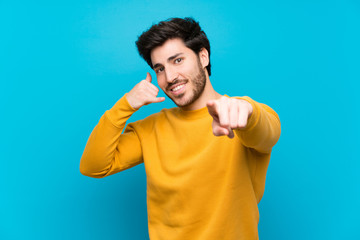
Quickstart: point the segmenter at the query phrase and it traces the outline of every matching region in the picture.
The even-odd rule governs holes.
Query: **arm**
[[[109,110],[102,116],[99,122],[93,130],[88,140],[80,162],[80,172],[84,175],[97,178],[104,177],[129,168],[141,163],[142,161],[142,152],[140,142],[134,129],[129,125],[126,129],[123,134],[121,134],[125,126],[127,120],[136,110],[131,107],[126,99],[126,94]]]
[[[135,123],[127,126],[123,134],[121,134],[129,117],[138,109],[142,106],[151,103],[164,101],[166,99],[156,97],[159,91],[151,82],[151,77],[149,73],[146,78],[136,85],[129,93],[124,95],[115,105],[102,116],[99,122],[92,132],[87,143],[80,162],[80,172],[84,175],[97,178],[104,177],[127,169],[143,162],[141,144],[134,127]]]
[[[266,105],[255,101],[248,97],[242,97],[234,98],[222,97],[217,100],[212,100],[207,103],[207,106],[210,114],[213,118],[213,132],[215,136],[227,135],[228,137],[233,138],[235,132],[245,146],[256,150],[263,153],[269,153],[280,137],[281,127],[279,118],[275,111]]]
[[[272,147],[276,144],[280,136],[281,130],[281,126],[279,117],[275,111],[265,104],[259,103],[255,101],[248,97],[241,97],[240,99],[244,100],[250,103],[252,106],[253,111],[252,112],[245,127],[241,128],[235,129],[235,132],[241,140],[245,146],[252,148],[260,152],[267,153],[271,152]]]

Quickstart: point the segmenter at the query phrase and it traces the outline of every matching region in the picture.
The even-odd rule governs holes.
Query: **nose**
[[[174,81],[174,80],[178,78],[178,74],[176,70],[171,67],[168,67],[165,69],[166,81],[170,83]]]

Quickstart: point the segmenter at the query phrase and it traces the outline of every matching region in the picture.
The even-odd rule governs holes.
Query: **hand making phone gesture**
[[[163,97],[157,97],[159,90],[156,86],[151,83],[152,79],[151,75],[148,72],[147,75],[146,79],[141,81],[136,85],[134,87],[126,96],[127,99],[129,103],[134,109],[138,109],[144,105],[150,104],[151,103],[155,103],[164,101],[166,99]]]

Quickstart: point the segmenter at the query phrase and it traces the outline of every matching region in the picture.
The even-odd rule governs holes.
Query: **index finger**
[[[218,119],[218,116],[219,108],[217,104],[214,100],[209,100],[211,101],[208,101],[206,105],[208,109],[209,114],[214,118]]]

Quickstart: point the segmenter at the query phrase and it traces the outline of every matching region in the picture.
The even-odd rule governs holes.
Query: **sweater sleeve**
[[[259,103],[251,99],[250,97],[245,96],[243,97],[237,97],[235,98],[246,100],[251,104],[253,108],[253,112],[248,120],[247,126],[242,129],[235,130],[236,133],[246,147],[252,148],[262,153],[270,153],[272,148],[276,143],[280,136],[281,130],[281,126],[279,117],[275,111],[265,104]]]
[[[122,132],[129,117],[136,111],[128,102],[125,94],[111,109],[106,111],[93,130],[88,140],[80,162],[80,172],[84,175],[91,177],[98,178],[105,177],[132,167],[143,162],[141,144],[136,132],[134,129],[133,124],[129,124],[122,135]]]

